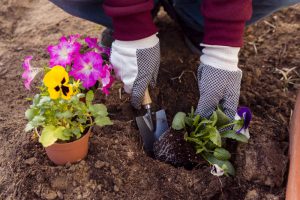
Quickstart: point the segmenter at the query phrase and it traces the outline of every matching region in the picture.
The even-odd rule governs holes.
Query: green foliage
[[[25,130],[27,132],[36,129],[42,130],[39,140],[40,143],[45,147],[49,146],[57,141],[68,141],[80,138],[84,131],[95,124],[100,126],[113,125],[108,115],[107,109],[104,104],[92,104],[94,97],[93,91],[88,91],[86,94],[80,93],[73,95],[70,100],[59,99],[55,100],[49,98],[48,94],[41,86],[41,93],[34,96],[32,100],[32,104],[29,109],[25,111],[25,116],[28,120]],[[85,102],[82,100],[85,99]]]
[[[229,131],[225,131],[221,134],[223,138],[229,138],[240,142],[247,143],[248,143],[248,139],[245,135],[239,134],[235,134],[237,133],[233,130],[227,130]]]
[[[186,114],[182,112],[178,112],[175,116],[172,123],[172,128],[176,130],[180,130],[184,128],[185,126],[185,120],[184,122],[186,115]]]
[[[232,130],[227,131],[225,130],[231,127],[237,125],[241,126],[243,123],[242,119],[240,120],[232,120],[226,116],[224,112],[218,107],[213,113],[209,119],[194,114],[194,110],[192,109],[191,113],[186,114],[182,112],[178,112],[175,116],[172,123],[172,128],[176,130],[180,130],[184,129],[185,131],[184,139],[188,142],[190,142],[194,145],[196,153],[199,154],[211,164],[216,164],[223,169],[226,175],[234,175],[235,173],[234,167],[232,165],[229,160],[231,156],[230,152],[223,147],[222,146],[224,142],[223,138],[229,138],[237,141],[246,143],[249,140],[244,135],[238,134]]]

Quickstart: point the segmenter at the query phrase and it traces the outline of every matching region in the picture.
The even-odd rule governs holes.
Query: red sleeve
[[[112,17],[113,23],[114,33],[114,37],[119,40],[128,41],[141,39],[152,35],[157,32],[157,30],[153,22],[151,14],[151,10],[153,9],[154,4],[153,0],[128,0],[124,1],[116,0],[105,0],[103,6],[105,12],[108,16]]]
[[[246,21],[249,20],[252,14],[252,0],[204,0],[201,6],[201,10],[204,17],[204,36],[203,43],[213,45],[217,45],[237,47],[241,47],[243,43],[243,33]]]

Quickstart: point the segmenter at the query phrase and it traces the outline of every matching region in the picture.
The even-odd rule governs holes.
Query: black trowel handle
[[[146,88],[144,96],[142,103],[143,106],[147,109],[149,109],[152,102],[149,92],[148,88]]]

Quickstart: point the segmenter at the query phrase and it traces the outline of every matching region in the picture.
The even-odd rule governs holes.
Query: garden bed
[[[291,112],[295,103],[297,86],[288,83],[279,70],[292,69],[287,77],[299,78],[300,55],[299,48],[300,35],[299,16],[300,6],[283,10],[246,29],[245,45],[241,52],[239,65],[243,72],[240,104],[251,108],[254,116],[250,128],[251,139],[248,144],[228,143],[233,154],[232,160],[237,172],[236,177],[216,177],[211,175],[209,166],[202,164],[192,169],[182,167],[176,168],[148,157],[143,151],[137,128],[133,120],[139,113],[133,111],[129,103],[129,96],[123,93],[119,94],[120,83],[115,85],[109,98],[98,98],[97,102],[106,103],[115,126],[100,128],[95,126],[88,157],[76,165],[56,166],[48,160],[41,145],[31,139],[31,135],[24,132],[25,123],[24,112],[29,104],[25,99],[29,94],[24,90],[20,76],[22,72],[21,63],[25,56],[32,54],[44,59],[34,61],[36,65],[45,62],[47,55],[44,50],[47,44],[57,40],[62,34],[78,33],[97,36],[101,27],[67,15],[51,4],[40,0],[24,1],[5,0],[0,7],[0,81],[1,88],[0,109],[0,199],[63,199],[210,199],[284,199],[287,180],[288,160],[288,128]],[[157,22],[160,32],[162,59],[157,89],[151,91],[156,108],[165,108],[170,121],[177,111],[189,112],[192,105],[197,105],[198,91],[194,72],[199,64],[199,57],[191,54],[184,44],[180,30],[168,17],[160,14]],[[300,80],[293,80],[294,84],[299,84]]]

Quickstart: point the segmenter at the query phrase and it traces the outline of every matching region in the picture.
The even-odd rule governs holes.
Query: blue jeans
[[[49,0],[53,3],[65,11],[72,15],[100,24],[109,28],[113,29],[112,22],[111,18],[104,13],[102,6],[103,0]],[[170,4],[174,9],[177,15],[180,19],[183,22],[189,27],[197,31],[203,32],[203,16],[202,16],[199,8],[202,0],[163,0],[166,1],[171,2]],[[253,14],[251,18],[247,23],[247,25],[251,24],[257,21],[262,18],[267,16],[280,9],[300,2],[300,0],[253,0]],[[154,0],[156,5],[158,6],[161,0]]]

